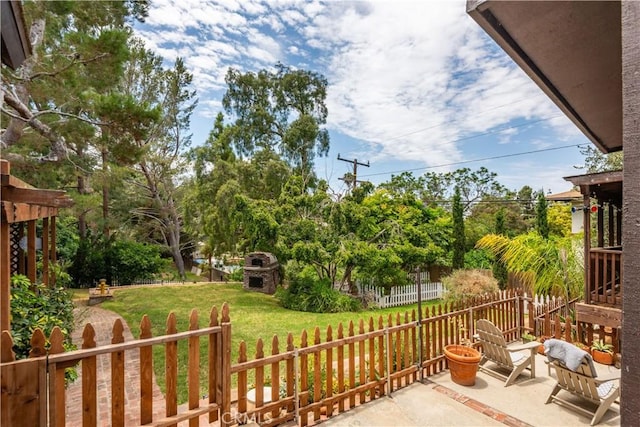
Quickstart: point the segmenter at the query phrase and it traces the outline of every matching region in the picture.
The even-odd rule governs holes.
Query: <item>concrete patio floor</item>
[[[555,403],[544,404],[556,383],[554,371],[549,377],[544,355],[536,355],[536,378],[530,380],[528,370],[519,377],[515,384],[504,388],[504,381],[482,371],[478,372],[476,384],[470,387],[458,385],[452,382],[448,371],[429,377],[422,383],[417,383],[393,393],[392,398],[381,398],[323,422],[322,426],[472,426],[506,425],[517,426],[588,426],[591,418]],[[615,402],[598,425],[603,426],[620,426],[619,406]],[[596,364],[599,380],[619,377],[621,371],[614,367]],[[587,408],[595,407],[581,398],[574,401]],[[566,398],[569,394],[561,390],[560,395]],[[496,367],[489,362],[485,366],[492,368]]]

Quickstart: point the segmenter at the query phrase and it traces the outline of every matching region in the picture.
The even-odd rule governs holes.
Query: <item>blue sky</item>
[[[359,167],[358,177],[378,184],[403,171],[411,169],[416,177],[426,172],[444,172],[465,166],[475,170],[482,166],[498,174],[498,180],[510,189],[520,189],[523,185],[554,192],[567,191],[571,186],[561,177],[584,173],[573,166],[585,163],[577,147],[562,147],[590,143],[542,92],[495,44],[465,12],[465,0],[435,1],[393,1],[347,2],[227,0],[217,1],[185,0],[152,0],[147,22],[136,29],[137,34],[170,65],[178,56],[182,57],[193,76],[200,103],[192,118],[193,145],[205,142],[217,112],[222,111],[221,100],[225,90],[224,77],[229,66],[245,71],[255,71],[273,67],[278,61],[295,68],[303,68],[323,74],[329,82],[327,101],[329,113],[326,127],[330,132],[331,148],[328,157],[316,159],[316,171],[337,192],[344,191],[344,183],[337,179],[351,170],[351,165],[337,160],[337,156],[371,163],[369,168]]]

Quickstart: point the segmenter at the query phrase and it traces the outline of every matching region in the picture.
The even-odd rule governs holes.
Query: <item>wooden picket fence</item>
[[[197,427],[201,417],[224,426],[254,422],[264,425],[277,425],[293,419],[303,427],[351,409],[361,404],[386,395],[446,368],[443,350],[447,344],[471,343],[477,319],[488,318],[503,331],[508,341],[519,339],[524,323],[523,297],[511,292],[504,292],[455,306],[440,305],[420,313],[416,311],[342,324],[322,330],[317,326],[310,335],[304,330],[296,344],[291,333],[282,341],[275,335],[267,349],[262,339],[257,340],[253,351],[244,341],[239,343],[237,361],[231,361],[231,324],[228,305],[224,304],[220,317],[215,307],[211,311],[208,327],[199,327],[196,311],[192,312],[188,331],[177,332],[174,314],[168,316],[166,335],[153,337],[148,318],[142,318],[140,339],[125,341],[122,335],[122,323],[114,322],[111,345],[96,347],[94,327],[89,323],[84,327],[82,350],[63,352],[61,331],[56,328],[47,341],[41,331],[34,332],[30,359],[15,361],[11,352],[11,336],[5,331],[2,336],[1,372],[2,376],[2,425],[64,426],[67,405],[83,405],[82,426],[110,425],[120,426],[133,422],[140,425],[174,426],[184,422]],[[134,354],[139,358],[140,392],[137,413],[127,413],[124,394],[125,354],[128,361]],[[159,415],[153,405],[153,365],[152,350],[160,346],[165,355],[165,407]],[[177,345],[184,341],[188,347],[188,408],[179,413],[176,389],[178,376]],[[67,402],[64,381],[64,369],[80,363],[83,393],[81,402]],[[97,390],[110,383],[111,403],[107,416],[100,417]],[[110,381],[101,381],[97,376],[97,357],[110,357]],[[207,341],[204,357],[208,364],[205,385],[200,378],[201,338]],[[208,396],[203,402],[200,393],[203,388],[208,389]],[[236,385],[237,397],[232,398],[232,384]]]
[[[178,332],[176,328],[176,316],[172,313],[168,316],[165,335],[153,337],[148,317],[144,316],[141,323],[140,339],[125,342],[121,319],[114,321],[111,345],[96,347],[95,331],[91,323],[84,326],[82,348],[74,351],[64,352],[63,335],[58,327],[54,328],[47,342],[42,330],[36,329],[32,337],[29,359],[14,361],[15,356],[12,351],[13,342],[8,330],[2,333],[1,350],[2,414],[0,420],[2,425],[47,426],[67,426],[66,413],[68,405],[82,405],[82,426],[98,426],[98,384],[110,384],[111,407],[108,424],[103,418],[100,425],[121,426],[133,423],[141,425],[174,426],[179,422],[188,420],[190,426],[197,426],[201,415],[207,415],[210,422],[217,421],[220,412],[230,412],[230,357],[224,352],[231,348],[229,310],[225,303],[220,318],[215,307],[211,311],[208,327],[200,328],[196,310],[190,314],[188,331]],[[152,351],[154,346],[164,346],[165,360],[166,406],[162,416],[153,413],[153,362]],[[138,358],[139,384],[139,413],[125,413],[125,379],[130,373],[125,372],[125,352],[130,359],[134,353]],[[188,379],[189,389],[188,410],[178,414],[177,388],[178,372],[177,347],[180,340],[188,344]],[[65,369],[80,365],[82,384],[81,402],[66,402]],[[200,403],[200,337],[208,338],[208,404]],[[98,381],[98,356],[108,355],[110,359],[110,381]]]

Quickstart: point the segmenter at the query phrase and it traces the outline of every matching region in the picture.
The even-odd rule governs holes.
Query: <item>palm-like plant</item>
[[[569,237],[544,239],[537,232],[531,232],[511,239],[502,235],[490,234],[485,236],[478,241],[477,247],[486,249],[491,252],[506,265],[508,270],[514,272],[533,272],[535,276],[534,291],[539,294],[550,295],[562,295],[567,300],[580,295],[583,287],[584,270],[583,255],[581,240]]]

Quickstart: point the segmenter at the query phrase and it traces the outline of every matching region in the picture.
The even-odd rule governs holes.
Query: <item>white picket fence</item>
[[[356,283],[360,294],[369,302],[375,303],[378,307],[383,308],[399,306],[410,304],[418,302],[418,284],[412,284],[401,286],[395,286],[391,288],[389,295],[385,295],[382,288],[371,285]],[[438,299],[442,298],[444,292],[442,283],[438,282],[421,282],[421,297],[422,301]]]

